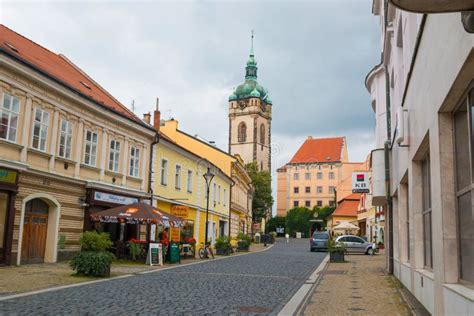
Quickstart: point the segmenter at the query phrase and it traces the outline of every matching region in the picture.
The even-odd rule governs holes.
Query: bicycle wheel
[[[205,252],[204,248],[200,248],[199,251],[199,255],[200,259],[204,259],[206,256],[205,257]]]

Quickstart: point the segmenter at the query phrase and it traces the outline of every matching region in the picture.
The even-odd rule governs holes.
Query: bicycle
[[[209,258],[209,254],[214,260],[214,256],[212,248],[210,245],[210,242],[208,242],[208,243],[204,245],[202,242],[201,245],[198,251],[200,259]]]

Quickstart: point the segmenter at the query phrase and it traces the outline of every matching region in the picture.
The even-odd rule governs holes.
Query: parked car
[[[312,237],[310,240],[310,246],[311,252],[319,250],[327,250],[328,248],[328,242],[330,238],[330,236],[328,232],[323,232],[318,231],[314,232]]]
[[[341,235],[343,236],[338,236],[335,241],[340,242],[344,244],[347,252],[361,253],[365,253],[366,254],[371,255],[375,254],[377,248],[375,243],[365,241],[365,240],[360,237],[351,235]]]

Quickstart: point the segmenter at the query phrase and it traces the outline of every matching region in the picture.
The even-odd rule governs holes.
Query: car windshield
[[[314,239],[329,239],[329,237],[327,233],[314,233],[313,236]]]

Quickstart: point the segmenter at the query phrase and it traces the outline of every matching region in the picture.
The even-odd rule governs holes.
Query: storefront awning
[[[181,227],[183,223],[182,219],[158,209],[145,203],[135,203],[133,204],[120,206],[94,213],[90,215],[92,221],[107,223],[118,223],[123,222],[133,224],[161,223],[166,227]]]
[[[390,0],[391,3],[403,10],[420,13],[441,13],[452,12],[467,11],[474,10],[474,0]]]

